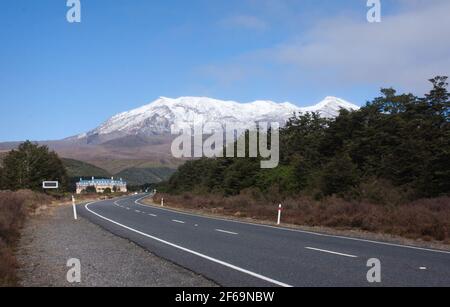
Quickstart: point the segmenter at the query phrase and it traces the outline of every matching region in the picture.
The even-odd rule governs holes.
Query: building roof
[[[77,184],[77,185],[82,186],[89,186],[104,185],[108,185],[115,186],[113,185],[120,186],[128,184],[120,178],[120,180],[114,180],[114,178],[108,179],[95,179],[94,177],[90,180],[85,180],[80,178],[80,180]]]

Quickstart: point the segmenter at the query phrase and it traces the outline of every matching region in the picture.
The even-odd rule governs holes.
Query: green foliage
[[[105,194],[112,194],[112,190],[110,188],[106,188],[103,192]]]
[[[132,168],[128,168],[114,175],[114,176],[118,178],[123,178],[130,185],[143,185],[149,183],[156,183],[164,181],[169,179],[171,175],[175,173],[175,170],[170,168],[164,167],[150,167],[144,168],[140,167],[138,168],[134,167]]]
[[[0,167],[0,190],[3,190],[5,188],[4,175],[4,171],[2,167]]]
[[[96,193],[97,193],[97,191],[95,187],[96,186],[89,186],[83,191],[86,193],[91,193],[89,194]]]
[[[10,151],[3,161],[3,188],[15,191],[20,189],[41,190],[43,181],[59,181],[61,190],[66,190],[68,183],[68,178],[65,167],[56,153],[50,150],[45,146],[39,146],[28,141],[19,146],[17,150]]]
[[[202,159],[188,162],[177,171],[168,182],[159,186],[165,191],[175,193],[189,192],[202,193],[219,193],[223,195],[236,195],[248,188],[257,188],[264,193],[269,194],[275,190],[285,194],[309,193],[318,196],[338,195],[345,196],[351,195],[355,197],[367,195],[372,199],[383,201],[398,201],[395,196],[396,191],[408,191],[399,193],[413,199],[424,197],[433,197],[450,194],[450,104],[446,77],[437,77],[430,80],[434,88],[422,98],[409,94],[397,94],[394,89],[381,89],[381,95],[356,112],[342,110],[336,120],[325,119],[314,113],[294,115],[280,132],[280,164],[277,169],[267,170],[260,169],[259,158],[231,158]],[[392,196],[375,195],[386,193]]]
[[[64,158],[63,157],[62,161],[67,170],[69,177],[78,179],[82,177],[86,177],[89,178],[93,176],[99,178],[110,178],[112,175],[107,171],[103,169],[88,163],[76,160]]]
[[[326,196],[337,194],[341,194],[342,195],[358,185],[359,181],[358,171],[357,167],[347,153],[335,155],[318,173],[318,179],[319,189],[322,194]]]

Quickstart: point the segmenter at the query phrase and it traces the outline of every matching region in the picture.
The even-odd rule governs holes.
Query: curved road
[[[321,234],[297,230],[220,219],[179,212],[156,206],[143,205],[140,200],[147,196],[142,194],[114,200],[102,201],[78,206],[79,214],[116,235],[129,239],[153,253],[207,277],[224,286],[280,286],[285,287],[296,286],[450,286],[450,252],[419,248],[380,242]],[[373,258],[379,259],[381,263],[381,283],[369,283],[366,276],[370,268],[366,263]]]

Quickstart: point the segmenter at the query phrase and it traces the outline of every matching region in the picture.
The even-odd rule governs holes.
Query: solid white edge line
[[[215,229],[215,231],[224,233],[228,234],[237,235],[239,234],[234,232],[218,229]]]
[[[89,209],[89,205],[96,203],[94,202],[85,205],[85,209],[89,212],[107,221],[126,229],[141,235],[157,241],[173,247],[192,254],[205,259],[219,264],[235,270],[249,275],[276,285],[283,287],[293,287],[287,284],[253,272],[239,267],[231,264],[197,252],[164,240],[137,230],[127,226],[119,223],[111,219],[105,217]]]
[[[315,248],[309,247],[304,247],[307,249],[315,251],[318,251],[331,254],[353,258],[357,258],[357,256],[348,254],[341,253],[327,250]]]
[[[204,216],[165,208],[161,208],[154,205],[141,204],[137,201],[148,197],[148,195],[135,200],[135,204],[142,206],[159,210],[162,210],[180,214],[202,218],[217,220],[235,223],[248,225],[269,228],[279,230],[295,232],[313,235],[318,236],[334,238],[350,240],[382,245],[404,248],[445,254],[450,254],[450,251],[439,250],[412,246],[386,242],[377,241],[365,239],[335,235],[314,232],[288,228],[274,226],[261,224],[238,221],[230,219],[225,219],[216,217]]]

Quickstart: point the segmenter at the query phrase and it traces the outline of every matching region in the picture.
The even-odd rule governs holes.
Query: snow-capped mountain
[[[290,103],[276,103],[272,101],[256,101],[249,103],[240,103],[233,101],[226,101],[202,97],[182,97],[175,99],[162,97],[149,104],[133,110],[115,115],[97,128],[87,133],[79,135],[78,139],[90,138],[96,139],[100,138],[105,141],[127,136],[150,136],[170,134],[172,125],[179,128],[183,128],[193,123],[204,122],[232,123],[240,127],[246,128],[251,123],[262,121],[269,122],[279,122],[282,126],[294,113],[317,112],[325,117],[337,117],[340,109],[355,110],[360,109],[356,105],[335,97],[328,97],[314,106],[302,108]]]

